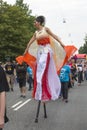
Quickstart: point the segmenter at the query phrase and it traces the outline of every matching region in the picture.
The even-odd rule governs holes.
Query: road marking
[[[14,109],[12,110],[16,111],[26,104],[30,101],[32,100],[30,99],[27,100],[20,105]]]
[[[23,102],[21,101],[17,102],[19,103],[14,104],[11,108],[15,108],[17,106],[21,103]]]

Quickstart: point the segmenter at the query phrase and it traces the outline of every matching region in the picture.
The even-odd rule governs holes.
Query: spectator
[[[71,69],[72,81],[72,86],[74,86],[74,82],[77,81],[77,71],[76,64],[74,63],[72,63]]]
[[[87,80],[87,65],[85,63],[84,68],[84,80]]]
[[[9,61],[8,61],[5,66],[5,70],[7,78],[7,79],[9,86],[9,90],[12,91],[13,91],[13,87],[15,79],[14,74],[14,65]]]
[[[82,68],[80,66],[77,68],[78,78],[78,86],[80,86],[82,81]]]
[[[8,121],[8,119],[6,115],[6,92],[9,91],[9,87],[7,81],[5,73],[2,67],[0,65],[0,130],[2,130],[4,126],[4,123]]]
[[[61,85],[61,91],[63,98],[63,99],[67,104],[68,100],[68,91],[69,79],[71,79],[71,75],[70,66],[68,65],[64,65],[61,69],[59,77],[60,77]]]
[[[33,83],[33,74],[32,70],[30,66],[28,66],[27,69],[27,81],[29,85],[29,90],[28,88],[29,92],[31,90],[33,86],[32,87]]]
[[[17,64],[16,68],[16,72],[19,85],[21,94],[21,97],[25,98],[26,96],[26,78],[27,70],[27,66],[23,61],[21,64]]]

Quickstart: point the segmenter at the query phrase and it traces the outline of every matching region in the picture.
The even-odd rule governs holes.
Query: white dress
[[[28,52],[23,56],[22,56],[23,58],[20,57],[20,56],[16,58],[17,61],[21,61],[21,60],[25,62],[32,68],[34,76],[34,85],[33,94],[32,94],[35,99],[38,100],[46,101],[51,100],[56,100],[59,96],[61,88],[61,84],[58,75],[62,66],[67,62],[70,57],[77,49],[75,46],[65,46],[64,48],[46,32],[45,27],[42,27],[44,28],[40,31],[36,31],[36,41],[32,43],[30,47],[29,48]]]
[[[58,99],[59,95],[60,95],[61,85],[60,80],[57,73],[56,67],[53,56],[54,54],[53,50],[52,49],[50,44],[50,40],[49,36],[44,27],[43,28],[39,33],[37,30],[36,34],[37,42],[38,46],[37,51],[33,51],[33,54],[30,49],[29,52],[30,54],[31,52],[33,56],[35,52],[37,52],[36,63],[36,70],[34,78],[34,86],[33,97],[37,100],[47,101],[50,100],[54,100]],[[36,49],[35,47],[34,49]]]

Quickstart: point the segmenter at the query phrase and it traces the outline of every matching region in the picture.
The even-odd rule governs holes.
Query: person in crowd
[[[80,86],[83,80],[83,70],[82,61],[78,61],[77,66],[78,79],[78,86]]]
[[[10,91],[14,91],[13,87],[14,87],[15,78],[14,73],[14,68],[15,70],[13,63],[10,61],[8,61],[5,66],[5,70],[7,79],[9,85],[9,89]]]
[[[84,80],[87,80],[87,64],[84,64],[83,73],[84,71]]]
[[[81,59],[79,62],[78,60],[77,66],[77,70],[79,67],[80,73],[81,83],[83,80],[83,63]]]
[[[78,82],[78,86],[80,86],[82,82],[82,67],[80,66],[78,66],[77,71]]]
[[[69,89],[73,87],[72,84],[73,81],[69,78],[68,90]],[[69,65],[71,71],[72,63],[72,59],[70,58],[67,63],[67,65]],[[72,79],[72,75],[71,73],[71,77]]]
[[[33,72],[31,67],[29,65],[27,68],[27,81],[29,85],[29,90],[28,88],[29,92],[33,87]]]
[[[21,96],[21,97],[25,98],[26,96],[26,81],[27,71],[27,67],[26,63],[22,62],[20,65],[19,62],[16,66],[16,72],[17,78],[19,85]]]
[[[61,85],[61,91],[63,98],[63,99],[67,104],[68,100],[68,90],[69,80],[73,79],[71,77],[71,72],[70,67],[67,63],[66,65],[64,65],[61,69],[59,77],[60,77]]]
[[[6,114],[6,92],[10,91],[9,90],[8,82],[7,81],[5,72],[1,66],[0,67],[0,130],[2,130],[4,126],[4,123],[8,122],[9,119],[8,118]]]
[[[34,84],[33,97],[40,102],[42,101],[45,104],[46,101],[50,100],[54,100],[58,99],[59,95],[60,95],[61,85],[59,77],[58,78],[56,67],[53,56],[55,53],[52,47],[51,42],[51,38],[55,39],[60,45],[59,48],[60,46],[63,50],[64,45],[58,36],[57,36],[47,27],[45,27],[45,17],[43,16],[39,16],[35,18],[34,24],[37,30],[35,32],[33,36],[30,40],[25,50],[24,55],[31,49],[31,46],[37,44],[38,46],[36,60],[36,67],[34,77]],[[55,44],[54,45],[55,47]],[[37,122],[37,119],[36,120]]]
[[[77,68],[75,63],[72,63],[71,69],[72,81],[72,85],[73,87],[76,80],[77,82]]]

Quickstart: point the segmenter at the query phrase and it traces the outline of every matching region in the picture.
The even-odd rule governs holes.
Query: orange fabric
[[[72,55],[76,52],[77,48],[75,46],[71,45],[66,45],[68,46],[64,46],[65,51],[66,53],[66,57],[65,58],[62,66],[66,64]],[[59,74],[60,72],[60,69],[57,73]],[[63,67],[59,68],[61,69]]]
[[[24,56],[23,61],[24,59],[24,63],[25,61],[33,70],[33,72],[35,72],[36,60],[36,58],[35,57],[31,55],[27,52]]]
[[[15,58],[17,59],[15,60],[19,63],[17,64],[22,64],[23,62],[23,60],[24,56],[19,56]]]
[[[64,48],[66,52],[66,57],[64,63],[65,64],[72,55],[76,52],[77,48],[76,47],[72,45],[67,45],[69,46],[65,46]]]
[[[22,64],[22,62],[26,62],[33,70],[33,73],[35,71],[35,67],[36,59],[35,57],[31,55],[27,52],[24,56],[20,56],[16,57],[16,61],[20,64]]]
[[[16,59],[16,61],[20,64],[24,61],[25,62],[33,69],[33,73],[35,73],[36,62],[36,58],[35,57],[31,55],[27,52],[24,56],[18,56]],[[67,64],[67,62],[72,55],[74,54],[77,49],[76,47],[72,45],[67,45],[69,46],[65,46],[64,49],[66,53],[66,54],[63,64],[62,63],[59,69],[57,68],[58,71],[56,72],[59,74],[61,68],[66,62]],[[55,57],[54,55],[54,59],[57,59]],[[56,60],[55,61],[56,63]]]
[[[50,44],[50,39],[48,37],[44,38],[42,40],[42,38],[37,40],[38,45],[43,45]]]

